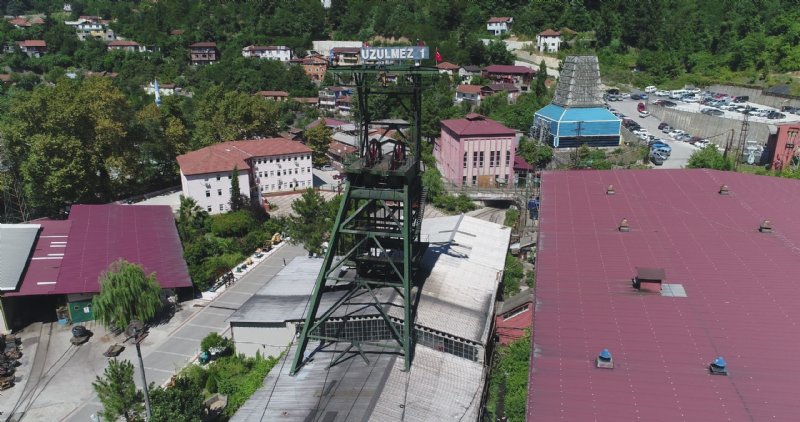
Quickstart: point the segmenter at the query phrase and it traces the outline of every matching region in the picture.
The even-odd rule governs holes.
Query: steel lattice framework
[[[347,179],[327,250],[310,299],[291,370],[294,375],[316,352],[341,343],[347,344],[343,350],[334,350],[330,365],[334,365],[356,352],[368,361],[362,345],[367,343],[383,347],[385,351],[404,355],[406,371],[410,368],[413,353],[415,308],[419,289],[415,281],[420,261],[427,244],[420,241],[420,232],[426,197],[421,181],[421,99],[425,75],[438,75],[437,69],[410,65],[406,66],[363,65],[328,69],[336,77],[338,85],[355,87],[357,94],[358,153],[345,159],[344,168]],[[373,121],[369,109],[374,100],[397,100],[410,121],[391,120]],[[314,351],[306,353],[310,341],[318,341],[319,345]],[[381,127],[378,136],[369,132],[376,127]],[[398,78],[396,82],[388,83],[389,76]],[[325,300],[326,295],[334,296],[334,300]],[[319,308],[322,302],[326,303],[324,311]],[[394,138],[387,136],[391,130],[395,134]],[[402,305],[402,316],[397,312]]]

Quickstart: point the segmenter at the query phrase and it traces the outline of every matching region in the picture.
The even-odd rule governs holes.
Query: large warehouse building
[[[489,362],[496,293],[502,276],[511,231],[507,227],[465,216],[425,219],[422,225],[422,238],[430,243],[420,267],[424,277],[414,325],[416,345],[410,371],[404,372],[403,357],[393,353],[378,353],[390,334],[386,324],[375,308],[365,305],[359,309],[339,309],[360,320],[356,329],[364,355],[353,354],[332,366],[334,353],[321,351],[294,376],[289,375],[291,364],[279,363],[267,377],[264,386],[254,394],[234,416],[231,421],[303,420],[350,421],[430,420],[432,414],[436,420],[477,420]],[[322,259],[300,257],[293,261],[231,317],[232,334],[237,350],[251,354],[276,355],[285,350],[284,361],[294,355],[295,345],[292,341],[303,318]],[[399,295],[388,289],[372,288],[385,305],[384,309],[393,321],[401,321],[403,314]],[[319,312],[329,309],[337,297],[324,298]],[[348,345],[340,343],[337,351],[342,352]]]
[[[800,291],[796,282],[800,267],[800,224],[796,224],[800,200],[800,181],[711,170],[547,172],[542,181],[537,277],[527,418],[534,421],[796,421],[800,412],[800,403],[797,399],[800,368],[793,361],[800,347]]]

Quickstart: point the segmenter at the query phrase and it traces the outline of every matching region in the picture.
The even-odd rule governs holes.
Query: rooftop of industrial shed
[[[621,122],[621,120],[607,109],[603,107],[564,107],[554,104],[550,104],[535,112],[535,115],[543,117],[555,121],[570,122],[583,121],[581,122],[614,121]]]
[[[800,268],[800,226],[796,222],[796,210],[800,208],[800,181],[730,172],[698,169],[674,170],[547,172],[542,180],[536,299],[529,387],[528,420],[793,420],[800,411],[795,392],[800,369],[786,361],[800,348],[800,291],[795,278]],[[630,282],[638,267],[663,268],[667,277],[661,294],[655,286],[637,292]],[[594,368],[595,356],[607,347],[616,361],[614,370]],[[708,364],[721,355],[728,361],[729,376],[709,375]],[[772,222],[773,233],[762,233],[757,229],[766,218]],[[621,232],[616,229],[623,218],[629,220],[630,232]],[[721,185],[728,185],[729,195],[719,194]],[[607,195],[607,185],[613,185],[615,195]]]

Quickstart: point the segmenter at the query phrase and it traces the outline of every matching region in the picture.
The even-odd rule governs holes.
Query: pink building
[[[506,184],[513,178],[513,167],[516,144],[515,130],[504,126],[479,114],[471,113],[463,119],[445,120],[441,122],[441,134],[439,142],[433,147],[439,170],[446,180],[458,186],[468,186],[491,187]]]

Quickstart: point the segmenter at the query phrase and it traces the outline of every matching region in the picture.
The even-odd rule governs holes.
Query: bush
[[[507,299],[518,293],[520,288],[520,281],[524,275],[524,271],[522,263],[515,257],[510,254],[507,254],[505,263],[505,267],[503,277],[503,298]]]
[[[209,376],[205,385],[205,388],[207,392],[212,394],[217,393],[218,389],[216,378],[216,376],[211,375],[213,376]]]
[[[201,345],[201,350],[204,352],[208,352],[212,348],[221,348],[229,350],[232,353],[234,349],[234,345],[232,340],[224,337],[216,333],[210,333],[202,340]]]
[[[245,235],[257,226],[257,222],[248,211],[244,210],[215,215],[211,217],[211,232],[215,235],[221,237],[240,237]]]

